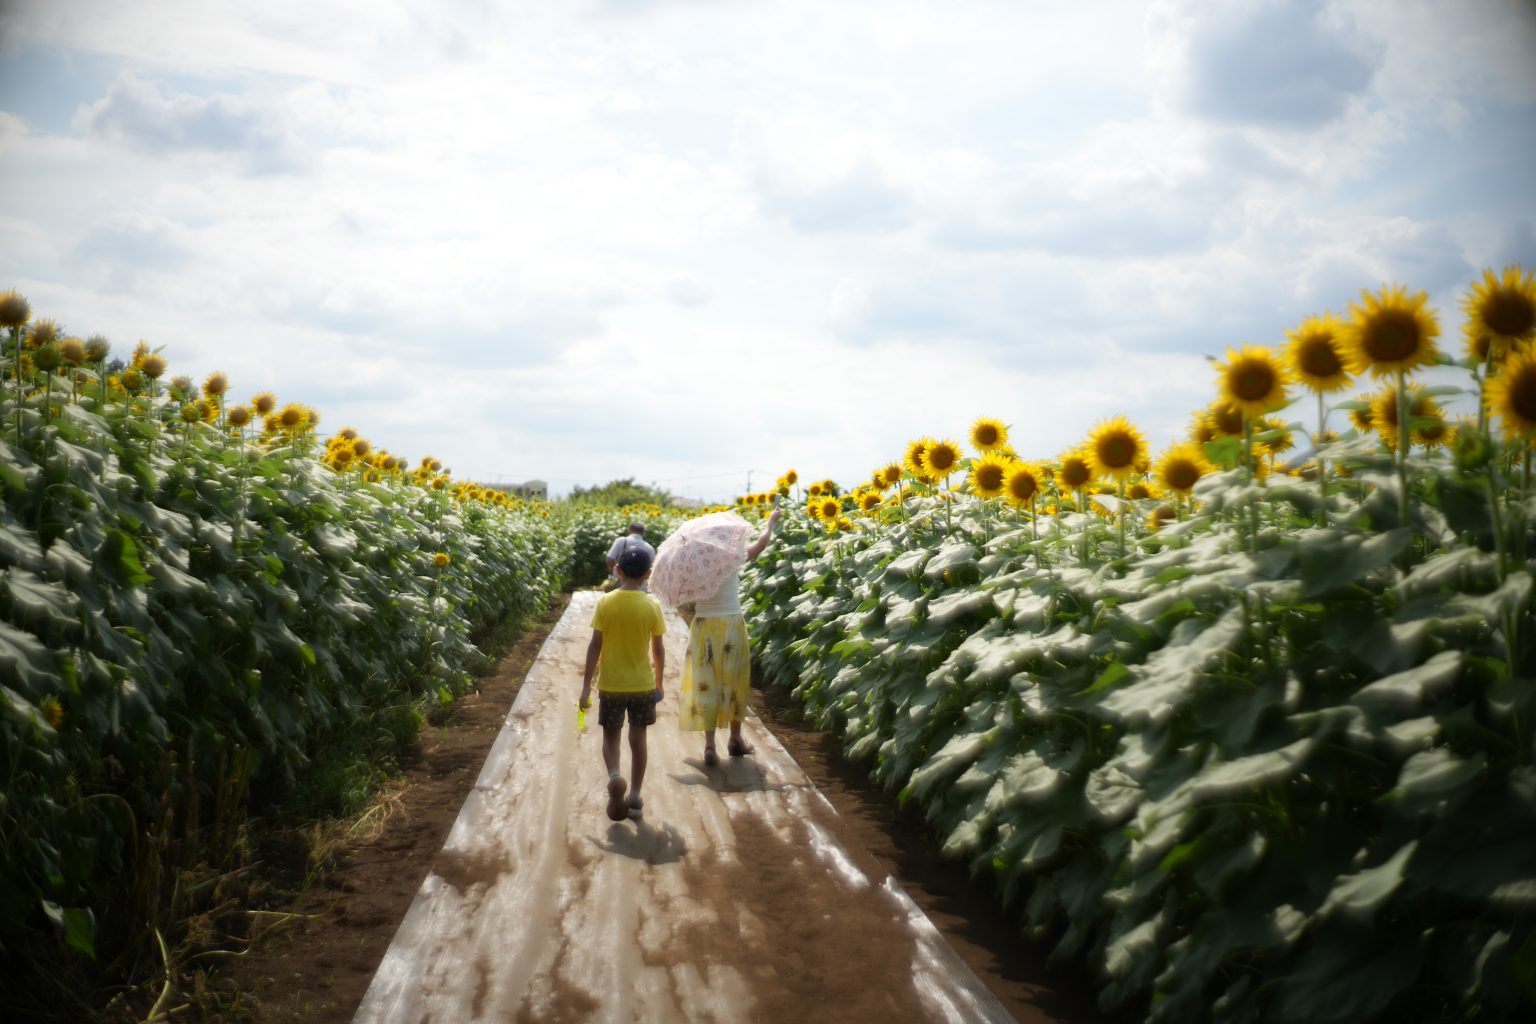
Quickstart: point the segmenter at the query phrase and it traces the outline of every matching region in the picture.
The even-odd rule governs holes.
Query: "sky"
[[[1459,352],[1460,299],[1485,267],[1536,266],[1536,11],[1533,0],[950,0],[944,3],[771,0],[263,0],[0,0],[0,281],[77,335],[104,333],[122,355],[140,338],[163,347],[173,373],[228,372],[236,399],[268,389],[413,460],[432,453],[463,480],[547,480],[555,494],[625,476],[708,501],[768,487],[785,469],[854,485],[924,434],[963,440],[978,415],[1004,421],[1021,456],[1052,457],[1108,416],[1127,415],[1158,449],[1179,438],[1216,386],[1209,358],[1241,344],[1282,345],[1286,329],[1390,282],[1428,291],[1448,349]]]

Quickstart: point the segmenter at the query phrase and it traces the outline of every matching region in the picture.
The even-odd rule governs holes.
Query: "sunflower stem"
[[[1125,511],[1126,507],[1126,490],[1125,481],[1122,477],[1118,482],[1117,508],[1118,522],[1118,538],[1119,556],[1124,559],[1126,552],[1125,541],[1126,525],[1125,521],[1126,517]]]
[[[1409,507],[1406,462],[1408,451],[1411,445],[1411,431],[1409,427],[1409,414],[1406,383],[1406,374],[1399,369],[1396,373],[1397,427],[1398,441],[1395,460],[1399,486],[1398,505],[1400,524],[1406,528],[1409,524]]]
[[[1326,461],[1321,452],[1326,432],[1326,413],[1323,394],[1320,390],[1317,394],[1318,420],[1318,432],[1313,445],[1317,451],[1317,462],[1320,505],[1318,515],[1318,526],[1327,526],[1327,484]]]
[[[1250,475],[1250,482],[1255,486],[1249,504],[1249,552],[1256,555],[1259,526],[1259,517],[1257,488],[1258,478],[1257,465],[1253,457],[1253,427],[1252,418],[1244,412],[1243,416],[1244,438],[1244,461]]]
[[[21,443],[23,401],[24,393],[21,376],[22,362],[22,345],[20,337],[20,327],[11,328],[14,353],[14,368],[13,381],[15,388],[16,413],[15,422],[16,443],[19,447]]]
[[[1488,431],[1486,396],[1486,389],[1488,380],[1491,375],[1491,369],[1493,349],[1493,340],[1489,337],[1480,375],[1475,370],[1473,375],[1478,384],[1478,429],[1487,439]]]

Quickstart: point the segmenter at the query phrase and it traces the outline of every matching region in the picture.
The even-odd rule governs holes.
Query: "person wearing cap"
[[[646,528],[644,524],[639,522],[633,522],[629,525],[627,533],[616,540],[611,546],[606,557],[606,561],[610,583],[609,588],[622,582],[618,573],[618,562],[623,553],[629,550],[642,549],[648,552],[653,561],[655,557],[655,548],[644,539]]]
[[[599,597],[591,623],[593,631],[586,656],[579,707],[590,708],[590,696],[595,677],[599,695],[599,722],[603,733],[602,756],[608,772],[608,816],[615,821],[641,816],[643,805],[641,791],[647,764],[646,729],[656,721],[657,707],[663,696],[665,618],[659,602],[641,589],[650,572],[653,558],[649,545],[632,547],[622,552],[617,559],[621,588]],[[628,785],[621,774],[620,745],[626,717],[630,728],[631,780]]]

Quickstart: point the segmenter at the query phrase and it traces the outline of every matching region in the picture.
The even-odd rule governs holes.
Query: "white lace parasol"
[[[670,607],[693,603],[713,595],[724,581],[745,562],[747,549],[754,528],[738,514],[728,511],[708,514],[682,523],[658,548],[650,579],[650,591]]]

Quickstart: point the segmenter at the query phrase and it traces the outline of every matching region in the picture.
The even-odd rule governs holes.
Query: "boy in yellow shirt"
[[[642,815],[643,801],[640,794],[647,763],[646,728],[655,723],[657,707],[663,695],[662,683],[665,661],[663,635],[667,629],[660,604],[641,588],[650,573],[652,556],[648,550],[636,547],[624,552],[618,561],[621,586],[599,598],[592,620],[593,633],[586,655],[580,708],[588,709],[594,673],[598,678],[599,722],[603,731],[602,757],[609,773],[607,814],[614,822]],[[626,802],[626,783],[620,772],[620,741],[626,715],[630,726],[631,771],[633,783]]]

